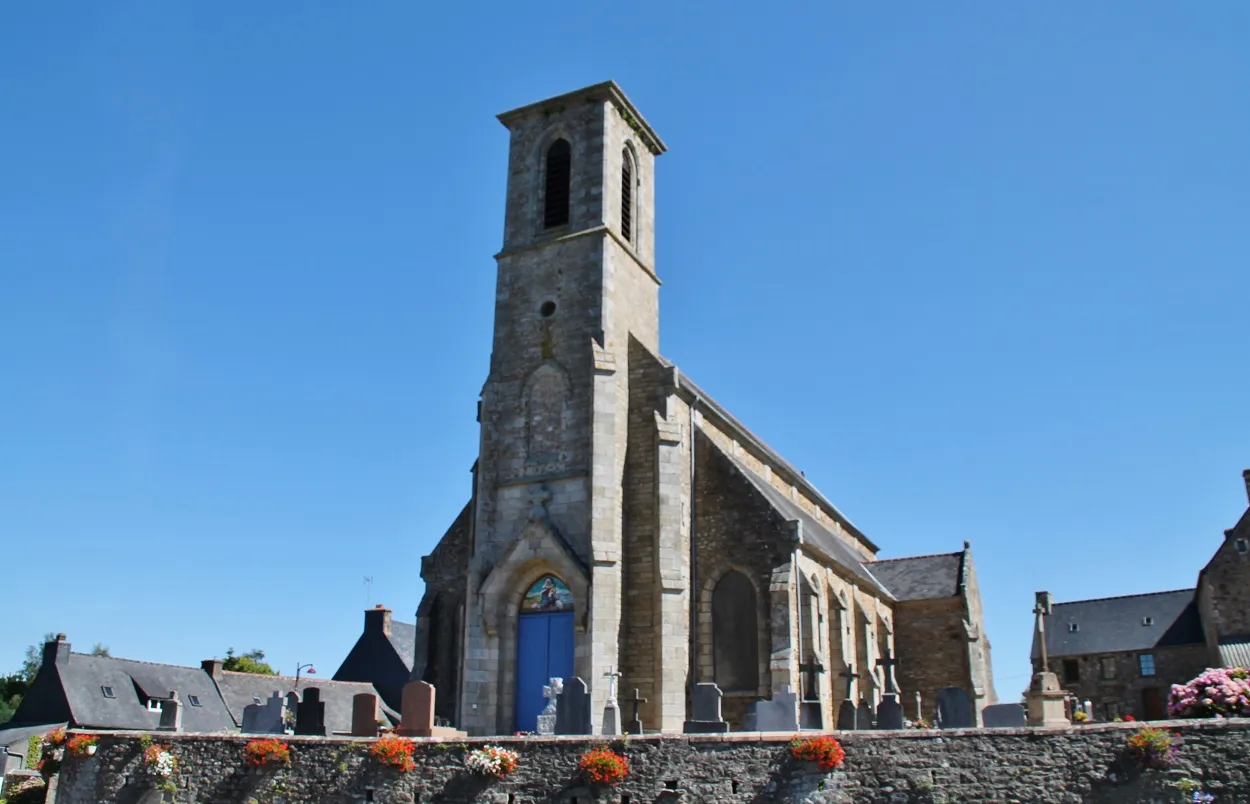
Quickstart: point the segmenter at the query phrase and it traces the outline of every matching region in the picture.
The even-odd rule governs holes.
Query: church
[[[591,690],[596,733],[611,689],[620,689],[625,708],[638,690],[640,719],[648,732],[682,732],[695,682],[715,682],[723,692],[723,717],[735,730],[744,728],[751,703],[794,692],[803,727],[833,729],[842,700],[878,702],[893,671],[908,717],[930,717],[938,690],[959,687],[979,711],[995,699],[979,593],[969,545],[948,553],[878,562],[878,547],[800,473],[661,354],[654,219],[656,160],[667,148],[615,82],[606,82],[499,115],[510,134],[504,237],[498,254],[493,346],[478,409],[480,444],[468,502],[420,568],[427,589],[417,611],[412,677],[436,686],[436,715],[475,736],[534,731],[548,678],[581,677]]]

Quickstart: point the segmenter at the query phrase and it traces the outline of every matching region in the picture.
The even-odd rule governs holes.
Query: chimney
[[[202,660],[201,665],[202,670],[214,680],[219,680],[223,674],[223,661],[218,659],[210,659],[208,660]]]
[[[365,629],[366,633],[379,631],[387,637],[390,637],[392,630],[392,610],[385,608],[382,604],[378,604],[374,609],[367,610],[365,614]]]
[[[43,666],[51,666],[55,665],[66,666],[69,662],[71,645],[67,641],[65,633],[58,633],[54,641],[46,642],[43,649],[42,662]]]
[[[1243,470],[1243,479],[1245,483],[1248,501],[1250,501],[1250,469],[1245,469],[1247,470]]]

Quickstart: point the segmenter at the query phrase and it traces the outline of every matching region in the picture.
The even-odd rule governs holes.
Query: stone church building
[[[504,239],[498,253],[493,348],[479,406],[480,444],[468,503],[421,567],[426,590],[417,614],[413,676],[437,686],[437,715],[474,735],[533,731],[547,678],[579,676],[591,687],[597,731],[614,672],[627,718],[634,689],[646,700],[639,712],[647,730],[682,731],[692,681],[715,681],[724,692],[724,716],[740,729],[748,703],[787,689],[799,693],[804,724],[832,728],[847,688],[846,667],[859,674],[854,697],[878,700],[887,683],[877,659],[893,654],[908,716],[920,691],[928,718],[938,688],[962,687],[979,709],[995,699],[971,551],[877,563],[878,547],[804,477],[660,354],[655,239],[655,160],[666,146],[616,84],[610,81],[499,115],[510,136]]]

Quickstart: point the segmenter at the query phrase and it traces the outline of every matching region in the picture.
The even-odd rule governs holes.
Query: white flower
[[[505,774],[505,768],[512,768],[517,764],[519,757],[517,753],[503,748],[488,745],[470,752],[465,757],[465,765],[471,771],[480,775],[501,776]]]

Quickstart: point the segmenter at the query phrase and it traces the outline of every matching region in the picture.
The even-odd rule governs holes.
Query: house
[[[333,677],[334,681],[370,683],[375,687],[388,707],[396,711],[402,711],[402,689],[412,676],[416,638],[416,624],[401,622],[393,619],[391,610],[380,605],[366,611],[363,632]]]
[[[1145,720],[1165,719],[1170,685],[1185,683],[1209,667],[1250,666],[1250,510],[1249,506],[1199,573],[1196,587],[1163,592],[1056,603],[1046,623],[1046,642],[1049,670],[1057,674],[1062,685],[1080,700],[1092,703],[1095,716],[1111,720],[1128,714]],[[1040,642],[1034,634],[1032,657],[1035,672],[1041,670]],[[1250,469],[1242,474],[1250,500]]]
[[[224,672],[221,660],[207,660],[199,667],[179,666],[73,652],[64,634],[44,644],[42,665],[5,732],[37,726],[51,730],[52,724],[84,729],[159,731],[163,705],[176,698],[182,707],[179,731],[197,733],[238,732],[242,724],[244,706],[262,701],[276,691],[298,697],[297,680],[291,677]],[[328,732],[350,733],[353,695],[363,692],[378,694],[372,685],[365,683],[327,682],[308,683],[306,678],[304,688],[317,687],[326,706],[325,719]],[[382,714],[396,724],[399,716],[383,708]]]

